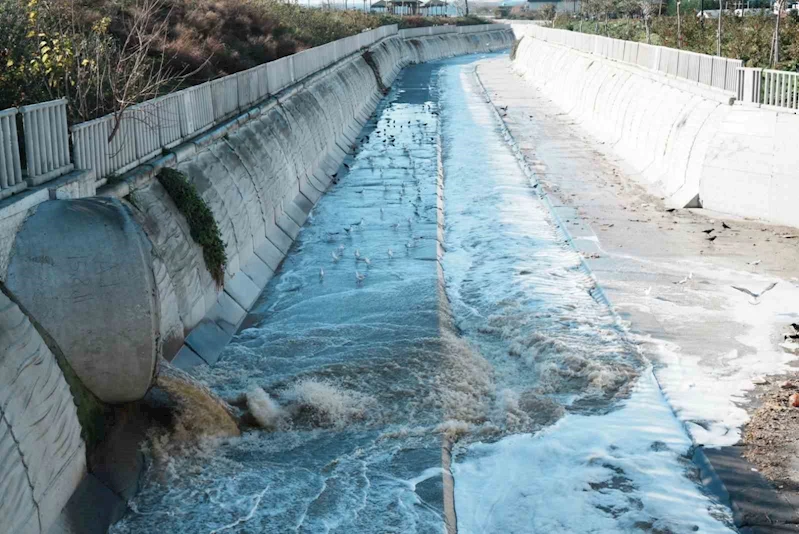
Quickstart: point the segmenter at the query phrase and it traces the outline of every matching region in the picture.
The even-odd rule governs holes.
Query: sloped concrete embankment
[[[730,94],[532,38],[521,27],[517,33],[522,37],[515,55],[514,68],[553,102],[556,108],[571,117],[597,140],[610,147],[654,193],[666,197],[669,204],[679,207],[700,205],[708,209],[799,227],[799,213],[789,205],[799,192],[795,155],[784,147],[782,140],[799,135],[799,115],[733,104]]]
[[[87,473],[85,445],[80,437],[80,423],[64,376],[50,349],[58,351],[84,385],[101,400],[112,404],[142,399],[150,386],[159,356],[185,366],[214,362],[284,257],[316,201],[324,194],[383,93],[406,64],[462,54],[505,49],[513,41],[509,30],[476,34],[449,34],[404,40],[394,36],[315,74],[246,112],[126,175],[98,192],[98,197],[75,200],[51,200],[35,206],[15,220],[9,250],[1,250],[0,275],[4,292],[0,297],[0,364],[3,368],[0,443],[6,452],[0,465],[0,531],[30,533],[89,531],[87,525],[76,526],[75,520],[94,522],[83,510],[112,505],[124,508],[123,488],[107,487]],[[192,239],[188,224],[155,176],[165,166],[185,172],[211,211],[222,233],[228,259],[224,288],[217,287],[205,266],[201,247]],[[81,489],[77,495],[61,510],[80,483]]]

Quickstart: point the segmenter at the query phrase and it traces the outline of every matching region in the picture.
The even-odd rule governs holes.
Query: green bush
[[[222,240],[220,231],[211,211],[198,193],[193,183],[188,180],[187,176],[177,170],[165,168],[159,173],[158,179],[189,224],[192,238],[203,248],[203,256],[206,267],[220,289],[224,284],[224,276],[227,260],[225,245]]]

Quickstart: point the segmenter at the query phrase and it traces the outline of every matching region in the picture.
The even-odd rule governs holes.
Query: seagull
[[[358,248],[354,251],[354,255],[356,259],[360,259],[361,256]]]
[[[367,277],[365,276],[367,275],[359,273],[356,269],[355,273],[356,283],[359,284]]]
[[[405,247],[408,249],[412,248],[416,245],[415,244],[412,239],[411,241],[406,242]]]
[[[650,285],[644,292],[645,295],[648,296],[651,294],[652,287]]]
[[[371,262],[369,258],[368,257],[364,257],[362,261],[367,265],[367,267],[371,266]]]
[[[689,273],[686,277],[679,281],[673,283],[681,285],[686,283],[690,280],[692,279],[692,273]]]
[[[325,274],[324,269],[322,268],[320,268],[319,277],[321,281],[324,278]]]
[[[388,258],[391,259],[393,258],[394,254],[394,253],[390,247],[387,251]]]
[[[331,251],[331,255],[334,263],[338,262],[340,260],[340,256],[339,255],[338,256],[334,250],[332,253]]]
[[[750,301],[750,304],[759,304],[759,299],[767,292],[774,288],[777,284],[777,282],[774,282],[758,293],[755,293],[750,290],[749,289],[735,286],[730,286],[737,290],[747,294],[753,297],[753,301]]]
[[[756,266],[760,264],[761,262],[761,260],[759,259],[756,260],[751,262],[746,263],[749,265]]]

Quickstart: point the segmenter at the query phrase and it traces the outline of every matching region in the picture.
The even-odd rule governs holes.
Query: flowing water
[[[601,297],[593,280],[513,154],[499,120],[475,79],[475,56],[407,67],[363,133],[358,151],[336,186],[320,201],[279,272],[264,291],[247,328],[234,339],[216,366],[192,371],[222,398],[241,398],[260,427],[237,437],[203,441],[193,453],[167,454],[147,472],[145,486],[113,533],[277,532],[401,533],[456,532],[723,532],[730,518],[690,480],[684,455],[691,444],[658,393],[650,369]]]

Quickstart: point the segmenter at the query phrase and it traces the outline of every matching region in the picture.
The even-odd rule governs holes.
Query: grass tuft
[[[206,267],[219,288],[224,286],[224,276],[227,259],[224,242],[221,237],[221,233],[210,209],[185,174],[173,169],[165,168],[158,174],[158,179],[189,223],[192,238],[203,248],[203,256]]]

